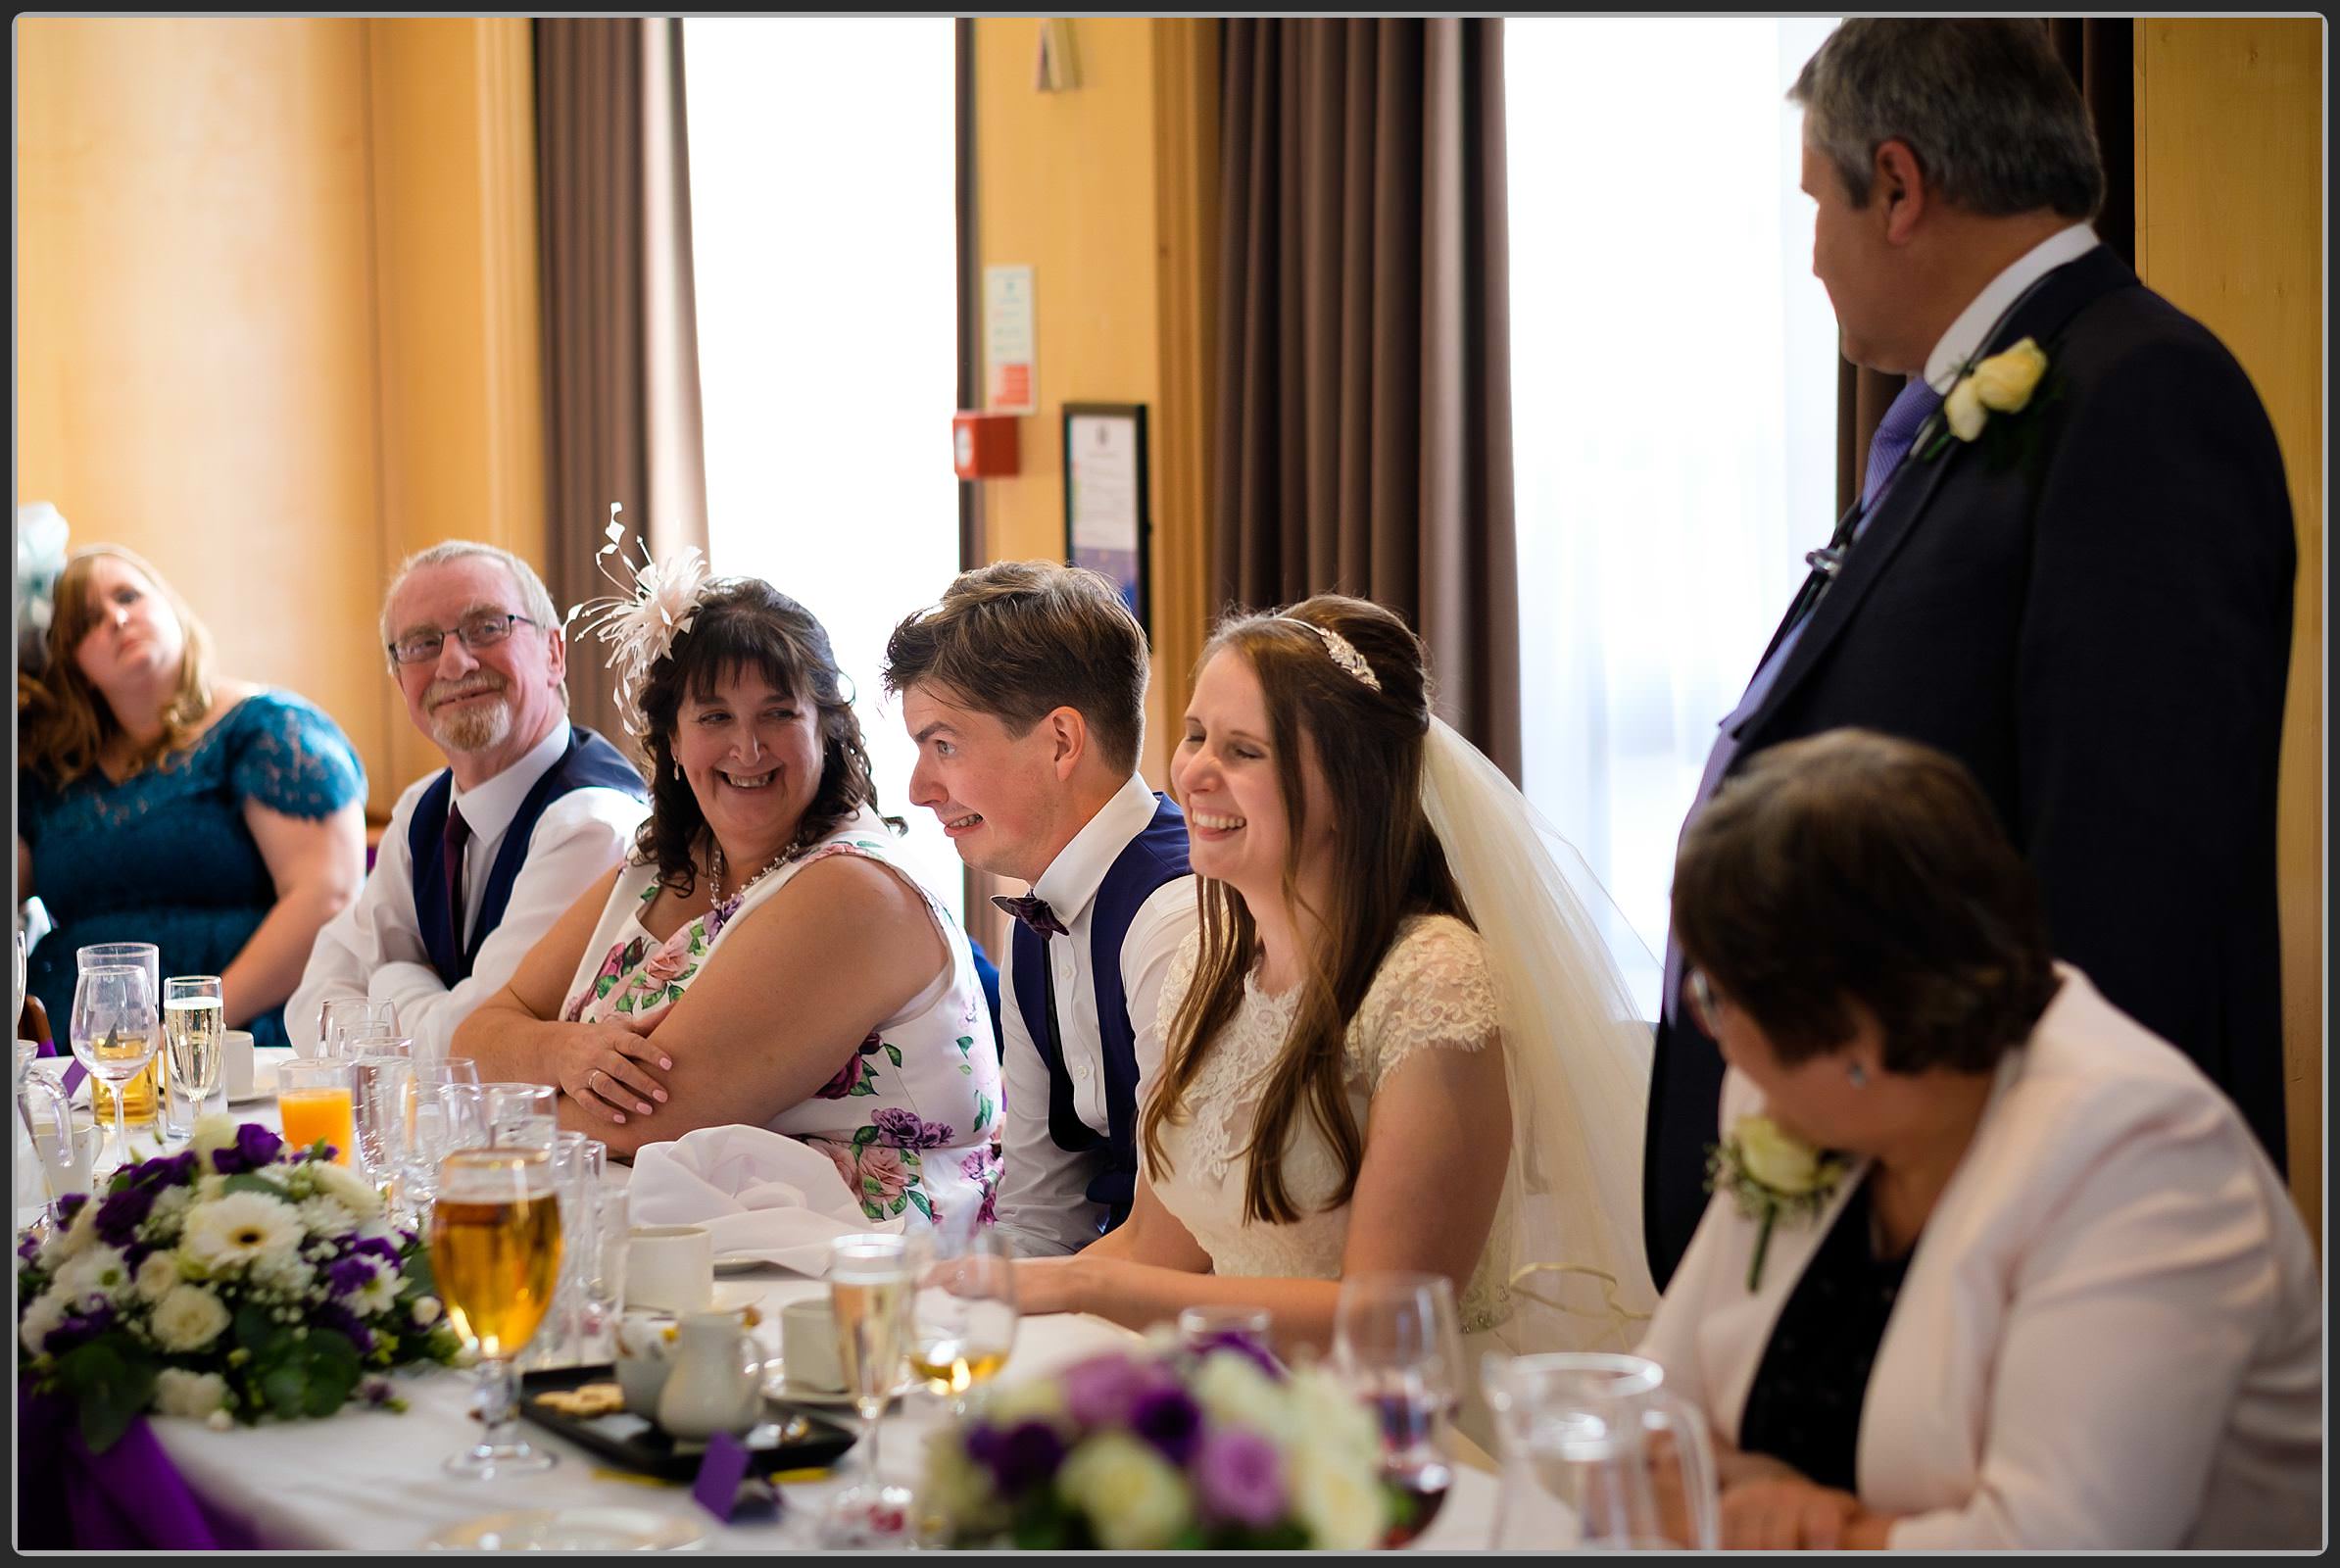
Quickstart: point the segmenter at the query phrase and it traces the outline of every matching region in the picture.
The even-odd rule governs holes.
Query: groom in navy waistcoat
[[[2105,179],[2086,107],[2036,21],[1873,18],[1845,22],[1806,66],[1789,96],[1805,108],[1802,188],[1817,202],[1814,270],[1830,295],[1849,361],[1909,377],[1873,440],[1861,498],[1821,552],[1735,711],[1725,718],[1692,812],[1760,749],[1843,725],[1879,729],[1949,752],[1971,770],[2038,874],[2055,948],[2121,1009],[2187,1053],[2234,1102],[2280,1169],[2285,1152],[2276,871],[2276,788],[2297,552],[2282,462],[2269,421],[2243,369],[2209,331],[2149,289],[2091,230]],[[1666,1282],[1706,1207],[1704,1149],[1716,1140],[1721,1057],[1682,1002],[1683,965],[1670,942],[1645,1147],[1644,1219],[1653,1277]]]
[[[1144,632],[1110,582],[1098,573],[1043,562],[1002,563],[961,574],[937,606],[903,619],[888,641],[885,677],[919,752],[908,799],[932,809],[969,866],[1030,884],[1029,894],[996,901],[1016,919],[1000,991],[1005,1105],[996,1221],[1024,1256],[1072,1253],[1127,1219],[1138,1176],[1137,1120],[1141,1087],[1160,1062],[1156,1003],[1173,959],[1197,917],[1184,814],[1137,775],[1149,659]]]
[[[388,1001],[421,1059],[441,1058],[469,1010],[509,982],[523,956],[583,892],[621,859],[648,808],[644,784],[635,766],[596,732],[567,721],[564,638],[550,596],[526,562],[491,546],[456,540],[422,552],[401,566],[385,599],[381,631],[392,673],[416,727],[444,752],[451,765],[411,785],[396,804],[361,898],[321,931],[285,1018],[298,1050],[315,1051],[321,1005],[339,997]]]

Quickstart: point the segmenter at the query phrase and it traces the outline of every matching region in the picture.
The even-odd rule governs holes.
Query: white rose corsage
[[[1729,1136],[1709,1151],[1707,1191],[1730,1191],[1740,1213],[1760,1226],[1748,1272],[1747,1289],[1757,1291],[1773,1226],[1782,1215],[1808,1219],[1817,1215],[1849,1168],[1844,1159],[1816,1150],[1787,1134],[1766,1115],[1747,1115],[1736,1119]]]
[[[2033,338],[2027,336],[2000,354],[1963,365],[1937,417],[1941,420],[1921,452],[1922,459],[1930,459],[1953,438],[1972,444],[1983,434],[1992,413],[2012,415],[2028,408],[2049,367],[2048,358]]]

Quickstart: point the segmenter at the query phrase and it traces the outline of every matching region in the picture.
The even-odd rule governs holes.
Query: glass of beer
[[[290,1059],[279,1064],[277,1090],[281,1131],[286,1145],[303,1152],[321,1140],[332,1148],[334,1163],[354,1167],[356,1163],[355,1076],[347,1061]]]
[[[139,942],[89,944],[76,950],[77,971],[123,966],[141,967],[145,973],[149,1000],[159,1006],[162,995],[159,950],[155,944]],[[124,1102],[120,1110],[128,1121],[152,1122],[161,1116],[162,1077],[168,1072],[167,1054],[157,1050],[146,1067],[118,1088]],[[112,1115],[118,1087],[93,1074],[91,1109],[100,1121]]]
[[[968,1391],[991,1378],[1006,1362],[1014,1341],[1018,1317],[1011,1248],[1003,1237],[989,1225],[943,1226],[933,1235],[931,1259],[920,1273],[912,1306],[909,1367],[935,1394],[951,1399],[953,1415],[963,1415]]]
[[[486,1428],[478,1443],[444,1462],[450,1474],[483,1480],[547,1470],[558,1456],[530,1446],[517,1432],[514,1358],[535,1335],[551,1304],[560,1271],[562,1240],[550,1154],[542,1149],[499,1147],[454,1151],[441,1162],[426,1243],[434,1279],[452,1324],[476,1353],[480,1388],[475,1407]]]
[[[224,1026],[222,982],[219,976],[171,976],[164,981],[163,1021],[171,1090],[187,1098],[190,1119],[201,1116],[206,1101],[219,1089],[221,1074]]]
[[[906,1544],[911,1539],[911,1493],[902,1485],[887,1485],[879,1465],[879,1434],[883,1413],[904,1376],[910,1302],[917,1270],[916,1256],[904,1236],[874,1233],[840,1236],[830,1246],[829,1296],[846,1390],[863,1420],[864,1459],[857,1481],[833,1498],[823,1523],[823,1545],[833,1548],[865,1548]]]
[[[125,1119],[126,1086],[146,1069],[158,1050],[159,1021],[155,1000],[143,966],[82,968],[79,974],[70,1022],[72,1052],[97,1084],[113,1088],[113,1140],[104,1162],[113,1170],[130,1161]]]

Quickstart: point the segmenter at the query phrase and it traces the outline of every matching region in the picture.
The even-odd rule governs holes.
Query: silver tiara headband
[[[1306,627],[1321,639],[1334,662],[1349,674],[1376,691],[1382,690],[1381,683],[1365,658],[1343,637],[1336,631],[1296,616],[1281,615],[1275,618]]]

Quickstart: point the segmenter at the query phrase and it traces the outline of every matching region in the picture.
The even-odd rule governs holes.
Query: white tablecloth
[[[605,1468],[600,1457],[530,1422],[520,1425],[529,1442],[560,1455],[559,1465],[543,1474],[482,1482],[450,1477],[441,1462],[475,1440],[479,1428],[469,1417],[470,1374],[435,1368],[396,1376],[407,1412],[348,1408],[328,1420],[264,1424],[219,1433],[185,1419],[151,1418],[154,1433],[191,1487],[209,1501],[244,1519],[269,1547],[391,1551],[417,1549],[441,1531],[484,1515],[517,1509],[625,1506],[680,1515],[702,1528],[714,1550],[758,1551],[815,1546],[822,1510],[831,1494],[849,1484],[861,1459],[857,1445],[832,1477],[783,1484],[778,1522],[721,1525],[694,1501],[686,1484],[665,1484]],[[1134,1342],[1128,1331],[1097,1317],[1065,1314],[1022,1321],[1001,1383],[1049,1373],[1091,1354]],[[1497,1484],[1483,1455],[1466,1450],[1442,1514],[1413,1547],[1430,1550],[1484,1549],[1489,1538]],[[766,1265],[714,1282],[718,1308],[756,1302],[763,1319],[756,1334],[776,1353],[780,1305],[826,1293],[825,1284]],[[922,1466],[925,1435],[947,1416],[942,1399],[912,1393],[887,1417],[879,1451],[887,1478],[914,1484]],[[239,1116],[274,1124],[271,1104],[236,1107]],[[838,1420],[858,1427],[853,1412],[839,1411]]]

